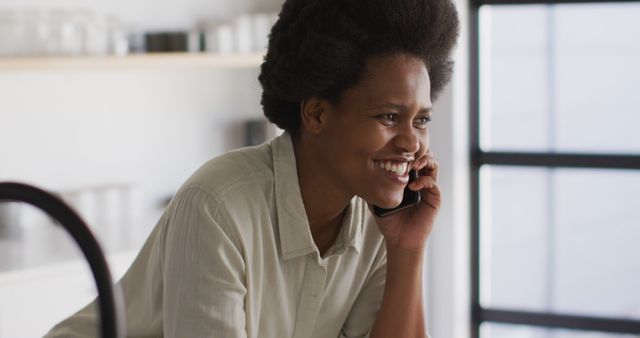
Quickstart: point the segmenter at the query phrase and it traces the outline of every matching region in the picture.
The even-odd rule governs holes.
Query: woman
[[[233,151],[204,164],[179,190],[153,231],[138,257],[120,282],[125,298],[128,337],[245,337],[260,338],[311,337],[425,337],[422,297],[423,252],[440,204],[436,160],[430,155],[428,123],[432,114],[432,101],[448,81],[451,70],[450,53],[457,37],[458,23],[455,9],[449,0],[287,0],[271,33],[268,52],[261,69],[262,100],[265,116],[287,132],[266,145]],[[97,331],[95,301],[51,330],[49,337],[92,337]],[[405,187],[422,194],[420,204],[383,218],[373,216],[372,205],[390,209],[401,203]],[[408,185],[408,171],[414,168],[421,177]]]

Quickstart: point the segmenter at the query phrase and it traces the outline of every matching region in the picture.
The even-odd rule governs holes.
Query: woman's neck
[[[304,139],[304,136],[300,136],[293,142],[296,161],[299,185],[308,220],[310,225],[312,234],[326,234],[337,233],[342,223],[342,219],[345,211],[352,197],[347,194],[335,184],[335,180],[330,177],[330,173],[325,170],[326,167],[319,156],[315,156],[319,150],[314,148],[310,142]]]

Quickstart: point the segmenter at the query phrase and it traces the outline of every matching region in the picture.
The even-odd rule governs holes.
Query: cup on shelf
[[[107,42],[107,50],[110,55],[115,55],[120,56],[125,55],[129,53],[129,47],[126,28],[122,22],[118,18],[113,16],[109,16],[106,20]]]
[[[141,29],[135,28],[130,28],[127,34],[127,38],[129,49],[129,53],[143,53],[146,51],[145,42],[145,33]]]
[[[253,43],[252,49],[255,51],[266,51],[268,44],[268,36],[270,32],[272,25],[272,19],[270,14],[264,13],[259,13],[252,16]]]
[[[127,231],[131,222],[130,216],[131,190],[131,186],[127,184],[109,184],[102,186],[98,186],[93,189],[96,191],[96,227],[100,229],[103,240],[113,245],[116,245],[127,237]]]
[[[91,226],[95,224],[98,217],[96,198],[96,190],[89,188],[82,188],[73,190],[66,191],[61,194],[64,201],[70,205],[79,215],[85,222]]]
[[[63,191],[60,194],[64,201],[68,203],[81,217],[95,234],[102,243],[108,246],[119,245],[118,243],[127,237],[132,221],[132,185],[124,183],[108,183],[106,184],[87,186],[76,189]]]
[[[5,56],[65,55],[75,56],[80,55],[98,55],[111,54],[122,55],[128,53],[127,29],[118,18],[98,15],[87,9],[80,8],[70,9],[57,8],[45,9],[0,9],[0,57]]]
[[[217,53],[230,53],[234,52],[234,31],[232,26],[228,24],[221,24],[206,29],[204,33],[205,36],[204,41],[205,43],[204,50],[208,52]]]
[[[223,23],[212,21],[203,24],[205,46],[204,50],[208,52],[219,53],[241,53],[262,52],[266,50],[268,43],[268,36],[275,19],[277,19],[277,15],[270,13],[258,13],[254,14],[246,14],[238,16],[227,23]]]
[[[22,56],[27,54],[27,34],[24,23],[24,10],[6,9],[0,11],[0,55],[12,57],[13,56]]]
[[[252,51],[254,37],[253,35],[252,22],[253,24],[252,16],[246,15],[241,15],[236,17],[233,23],[234,43],[235,43],[234,50],[239,53],[248,53]]]
[[[13,42],[13,38],[12,34],[13,32],[13,28],[12,15],[10,11],[5,9],[0,9],[0,57],[11,56],[12,54],[12,48],[11,43]]]
[[[178,31],[174,32],[151,32],[145,34],[145,48],[147,52],[196,52],[201,50],[200,41],[200,34],[196,31]]]
[[[103,17],[90,13],[88,16],[85,26],[85,31],[83,44],[86,55],[92,55],[99,56],[108,54],[108,29],[106,21]]]
[[[188,41],[187,46],[187,51],[191,53],[197,53],[203,51],[202,40],[202,33],[198,30],[193,30],[187,32],[187,37]]]
[[[29,16],[31,18],[27,22],[27,24],[30,29],[28,41],[31,41],[29,55],[47,55],[47,45],[51,38],[51,32],[49,12],[45,10],[32,10]]]
[[[81,35],[80,28],[77,23],[72,12],[61,9],[53,9],[50,14],[51,18],[50,24],[51,30],[51,35],[50,44],[47,49],[49,54],[58,55],[78,55],[82,52]]]

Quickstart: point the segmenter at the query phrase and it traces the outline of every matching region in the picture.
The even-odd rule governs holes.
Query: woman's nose
[[[401,129],[399,133],[396,137],[396,146],[400,148],[403,152],[412,153],[416,153],[419,151],[421,144],[420,136],[416,133],[418,132],[411,125],[409,128],[405,127]]]

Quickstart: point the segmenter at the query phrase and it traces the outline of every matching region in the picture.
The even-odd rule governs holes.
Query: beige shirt
[[[167,208],[131,267],[120,281],[125,300],[127,337],[132,337],[311,338],[367,337],[381,303],[385,281],[386,257],[385,243],[364,201],[357,197],[351,199],[338,239],[322,258],[312,238],[298,183],[296,164],[291,138],[285,133],[268,144],[233,151],[207,162],[182,186]],[[53,328],[47,337],[94,337],[97,331],[96,301]]]

